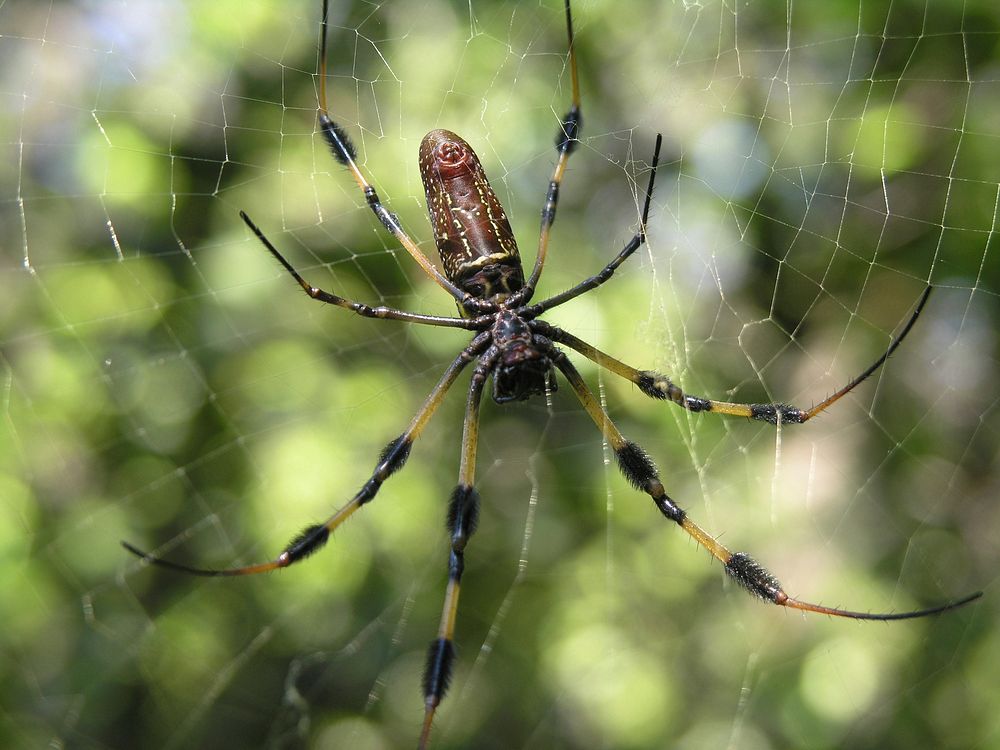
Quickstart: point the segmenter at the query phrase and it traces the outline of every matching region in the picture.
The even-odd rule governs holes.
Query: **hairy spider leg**
[[[613,260],[606,265],[600,272],[582,281],[565,291],[525,308],[523,313],[526,318],[534,318],[548,310],[569,301],[582,294],[598,287],[610,279],[618,267],[634,253],[646,240],[646,229],[662,142],[662,135],[657,133],[639,229]]]
[[[476,529],[479,510],[479,495],[474,486],[481,398],[486,380],[493,368],[497,352],[485,354],[477,365],[472,377],[468,392],[466,411],[463,426],[462,450],[458,481],[450,498],[447,521],[450,543],[448,582],[437,637],[429,646],[423,680],[425,704],[425,716],[418,746],[419,750],[424,750],[428,745],[431,727],[436,709],[449,686],[455,654],[453,640],[464,562],[465,545]]]
[[[804,409],[784,403],[760,403],[750,404],[719,401],[686,394],[666,376],[656,372],[636,369],[599,350],[590,344],[563,330],[542,321],[532,321],[532,327],[539,333],[573,349],[611,372],[635,383],[644,394],[658,400],[668,400],[692,412],[706,412],[745,417],[774,424],[801,424],[822,412],[872,375],[897,348],[910,331],[924,307],[932,289],[929,285],[923,292],[912,313],[898,335],[892,339],[884,353],[873,363],[841,389],[809,409]]]
[[[572,96],[571,105],[562,119],[558,128],[555,141],[558,157],[548,189],[541,213],[541,222],[538,249],[533,269],[524,287],[515,297],[515,304],[527,302],[533,295],[543,269],[549,245],[551,227],[555,219],[560,187],[564,177],[569,158],[579,144],[579,136],[583,124],[577,63],[575,50],[572,17],[569,0],[565,0],[565,14],[568,44],[568,65],[571,76]]]
[[[976,592],[957,600],[929,608],[897,613],[870,613],[834,608],[807,602],[790,597],[775,577],[745,552],[732,552],[690,519],[687,514],[667,495],[658,475],[655,464],[642,448],[622,435],[567,357],[551,346],[551,359],[565,376],[585,409],[615,451],[620,470],[631,485],[649,495],[658,509],[667,519],[675,522],[697,542],[723,564],[727,574],[754,596],[778,605],[805,611],[852,619],[885,621],[917,618],[936,614],[959,607],[981,597],[983,592]]]
[[[375,189],[366,178],[357,163],[356,151],[346,131],[330,117],[327,104],[326,81],[328,18],[328,0],[324,0],[321,25],[318,71],[319,84],[318,103],[319,114],[318,118],[321,131],[337,161],[348,169],[363,194],[370,209],[384,226],[414,259],[425,273],[467,309],[475,310],[483,308],[483,303],[461,290],[441,273],[403,229],[397,216],[384,207]]]
[[[475,319],[418,314],[382,306],[374,307],[341,297],[335,294],[313,286],[304,279],[291,264],[276,248],[245,212],[240,211],[240,216],[250,229],[271,254],[287,271],[296,281],[310,298],[350,310],[363,317],[396,320],[405,322],[444,327],[460,328],[468,330],[481,330],[489,320],[481,317]]]
[[[121,542],[125,549],[153,565],[195,575],[209,577],[253,575],[287,567],[306,558],[324,546],[332,532],[356,511],[374,498],[384,481],[404,466],[413,443],[420,434],[461,372],[483,349],[489,341],[489,333],[482,333],[476,337],[451,364],[415,414],[405,431],[385,446],[371,476],[351,500],[323,523],[309,526],[299,533],[273,561],[225,569],[204,569],[173,562],[143,551],[127,542]]]

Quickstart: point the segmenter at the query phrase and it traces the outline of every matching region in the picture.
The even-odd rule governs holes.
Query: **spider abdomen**
[[[503,298],[523,287],[523,273],[518,248],[503,207],[489,183],[478,156],[464,139],[449,130],[433,130],[423,138],[419,151],[419,166],[436,243],[445,274],[457,287],[480,299]]]

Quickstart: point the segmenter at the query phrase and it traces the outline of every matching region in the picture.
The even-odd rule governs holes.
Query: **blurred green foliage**
[[[619,477],[607,450],[565,386],[547,402],[485,407],[478,472],[484,517],[470,545],[458,626],[459,670],[435,728],[435,748],[773,748],[1000,747],[995,715],[1000,637],[995,599],[998,428],[996,208],[1000,185],[1000,13],[992,2],[752,4],[585,0],[575,4],[586,135],[567,175],[542,292],[559,290],[599,268],[631,234],[654,134],[663,131],[669,154],[659,176],[649,243],[605,288],[555,312],[549,318],[627,362],[668,372],[691,393],[743,400],[817,401],[877,357],[928,281],[940,286],[912,335],[880,376],[820,421],[796,430],[695,416],[645,399],[632,387],[579,362],[621,427],[656,457],[671,495],[731,547],[752,550],[798,597],[858,608],[907,610],[985,587],[981,603],[936,619],[886,625],[804,618],[751,602]],[[0,434],[0,618],[0,744],[4,747],[239,747],[390,748],[413,745],[421,721],[420,668],[437,623],[445,576],[444,509],[457,469],[463,397],[453,393],[419,441],[406,468],[315,559],[275,576],[210,582],[146,568],[119,547],[121,538],[175,559],[215,567],[271,558],[298,531],[349,498],[465,340],[461,333],[356,318],[306,300],[243,227],[236,210],[245,209],[311,282],[364,301],[447,315],[453,306],[381,229],[315,132],[316,2],[0,4],[0,113],[6,157],[0,163],[0,358],[4,422]],[[380,5],[333,2],[329,85],[332,113],[355,139],[362,168],[432,257],[415,154],[420,137],[434,126],[460,131],[479,151],[531,262],[557,121],[569,98],[559,3],[397,1]]]

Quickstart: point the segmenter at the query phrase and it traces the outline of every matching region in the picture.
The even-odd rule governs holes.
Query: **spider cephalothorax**
[[[320,53],[319,126],[336,159],[349,170],[374,214],[425,272],[456,301],[461,317],[432,316],[355,302],[309,284],[245,214],[241,214],[248,227],[311,298],[368,317],[467,330],[476,334],[455,358],[403,432],[388,443],[369,478],[351,500],[324,522],[306,527],[270,562],[225,569],[196,568],[162,559],[124,543],[127,549],[153,564],[200,576],[241,576],[288,567],[317,551],[349,516],[375,498],[383,482],[404,466],[412,445],[466,366],[475,362],[467,394],[458,483],[452,492],[446,519],[449,532],[448,583],[437,637],[430,644],[424,676],[424,721],[418,747],[427,747],[434,714],[447,688],[454,660],[453,639],[466,546],[475,529],[480,497],[474,486],[481,399],[486,381],[493,378],[493,399],[499,403],[521,400],[556,389],[555,372],[559,370],[616,455],[620,471],[633,486],[649,495],[658,511],[711,553],[735,581],[755,596],[781,606],[853,619],[890,620],[925,616],[957,607],[982,595],[978,592],[955,602],[921,610],[890,614],[875,614],[826,607],[791,598],[772,574],[744,552],[732,552],[692,521],[665,490],[652,459],[637,445],[624,437],[558,344],[563,345],[635,384],[640,392],[654,399],[669,401],[693,413],[715,412],[777,424],[800,424],[821,413],[877,370],[909,332],[932,291],[928,285],[905,325],[878,359],[840,390],[807,410],[785,404],[746,404],[719,401],[687,394],[666,376],[628,365],[539,318],[545,312],[602,285],[644,242],[661,142],[657,135],[638,231],[602,270],[564,291],[531,305],[545,262],[561,184],[570,155],[576,147],[582,122],[570,6],[566,0],[565,8],[573,102],[560,123],[556,138],[557,160],[542,209],[538,251],[530,276],[525,280],[518,249],[505,214],[474,151],[464,139],[446,130],[433,130],[420,142],[420,168],[444,275],[431,262],[383,204],[357,164],[355,150],[343,129],[328,115],[325,83],[326,37],[326,2],[324,6]]]
[[[491,331],[493,344],[498,349],[498,357],[493,376],[493,399],[498,403],[526,399],[533,395],[540,395],[548,389],[554,392],[557,388],[552,363],[548,355],[551,350],[550,345],[541,337],[532,333],[532,326],[515,311],[503,309],[495,316],[495,323]]]
[[[455,133],[440,129],[429,132],[422,140],[419,152],[420,171],[437,247],[446,277],[478,303],[475,310],[482,314],[475,324],[489,330],[490,347],[482,356],[483,362],[492,362],[493,399],[499,403],[525,399],[556,388],[553,368],[543,341],[537,341],[523,307],[510,307],[520,301],[520,295],[512,296],[524,288],[524,276],[517,244],[502,206],[490,184],[480,160],[470,145]],[[466,307],[459,301],[460,312]]]

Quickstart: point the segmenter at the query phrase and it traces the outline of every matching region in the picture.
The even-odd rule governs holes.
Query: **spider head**
[[[550,360],[542,352],[532,347],[517,343],[504,351],[493,375],[493,398],[496,403],[503,403],[527,399],[532,396],[544,394],[547,389],[553,391],[557,389]]]
[[[498,403],[525,400],[534,395],[544,394],[547,390],[556,391],[556,385],[551,361],[544,351],[534,344],[531,330],[522,318],[510,311],[503,311],[498,316],[492,332],[494,343],[500,350],[499,357],[493,373],[493,400]]]

